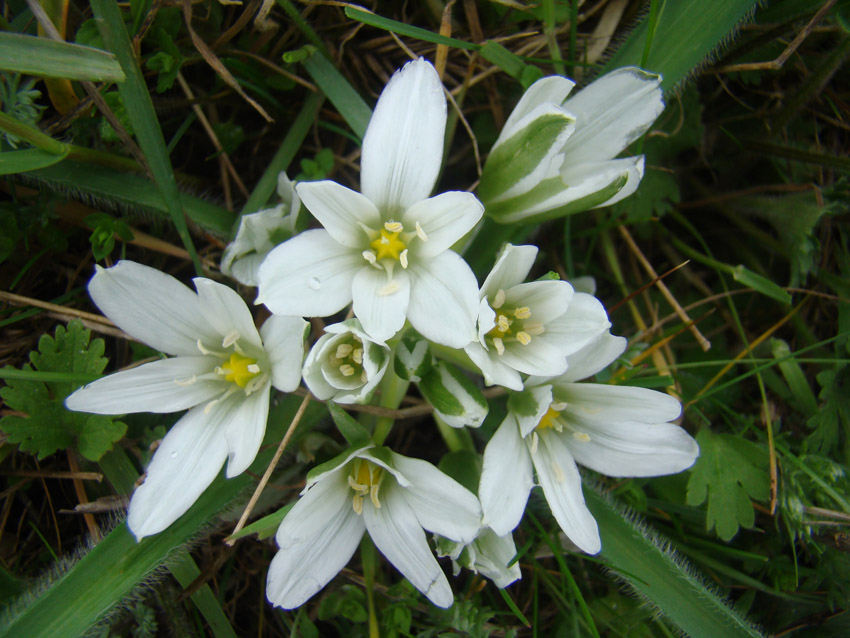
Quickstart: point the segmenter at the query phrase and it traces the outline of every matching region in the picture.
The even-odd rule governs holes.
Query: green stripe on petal
[[[488,406],[485,398],[476,385],[455,367],[443,362],[438,362],[431,371],[427,373],[419,384],[419,389],[441,418],[449,425],[453,427],[479,427],[488,413]]]

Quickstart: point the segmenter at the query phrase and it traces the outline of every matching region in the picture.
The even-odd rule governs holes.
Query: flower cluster
[[[642,157],[613,159],[649,127],[663,108],[658,77],[634,68],[613,72],[567,100],[573,82],[561,77],[545,78],[530,87],[509,118],[486,163],[477,194],[455,191],[432,195],[441,168],[447,108],[442,85],[432,65],[420,58],[396,73],[383,90],[363,140],[360,193],[330,180],[292,184],[283,175],[279,187],[283,205],[244,217],[235,239],[225,252],[221,271],[258,288],[257,302],[273,313],[258,330],[245,303],[232,289],[208,279],[195,279],[196,293],[158,271],[127,261],[96,273],[88,288],[97,306],[129,335],[171,356],[114,374],[78,390],[66,400],[69,409],[108,413],[140,411],[169,412],[189,409],[162,441],[130,503],[129,526],[138,539],[162,531],[188,509],[227,462],[227,478],[242,472],[253,462],[264,435],[271,389],[292,393],[302,381],[317,399],[341,404],[372,403],[395,409],[412,382],[443,427],[480,427],[489,409],[480,386],[501,386],[508,394],[506,416],[484,449],[481,476],[449,476],[431,463],[399,454],[386,445],[387,419],[356,424],[366,435],[341,454],[314,468],[276,533],[278,551],[268,571],[267,597],[274,605],[294,609],[319,591],[348,563],[366,532],[380,552],[420,591],[439,607],[453,604],[452,590],[433,552],[483,574],[503,588],[520,577],[512,533],[521,520],[532,487],[539,485],[559,526],[578,548],[591,554],[601,550],[597,525],[584,502],[578,465],[614,477],[658,476],[686,470],[700,453],[694,439],[673,422],[681,415],[678,400],[654,390],[578,381],[594,376],[625,352],[625,339],[610,335],[611,324],[600,301],[554,276],[528,281],[538,255],[537,247],[505,245],[481,286],[464,258],[453,250],[487,215],[499,221],[540,220],[612,203],[635,191],[644,170]],[[331,317],[351,305],[351,316],[326,326],[305,355],[306,317]],[[295,222],[302,204],[322,226],[298,233]]]

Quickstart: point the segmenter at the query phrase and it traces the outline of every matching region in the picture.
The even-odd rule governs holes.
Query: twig
[[[290,439],[302,417],[311,398],[311,394],[307,394],[304,398],[272,459],[233,531],[230,538],[226,539],[225,543],[230,546],[234,545],[237,539],[231,538],[242,529],[266,486]]]

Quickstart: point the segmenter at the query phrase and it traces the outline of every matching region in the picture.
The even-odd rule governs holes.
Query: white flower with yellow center
[[[324,587],[349,561],[359,544],[364,532],[368,532],[378,550],[420,591],[436,605],[446,608],[453,603],[452,591],[428,544],[425,530],[462,543],[470,543],[480,530],[481,511],[477,498],[468,490],[429,463],[397,454],[384,447],[367,446],[351,450],[311,471],[301,498],[286,515],[276,535],[279,550],[269,568],[266,591],[269,602],[286,609],[298,607]]]
[[[408,64],[393,76],[380,97],[364,137],[361,162],[361,194],[329,180],[300,183],[295,187],[302,201],[325,228],[306,231],[274,249],[260,267],[258,303],[264,303],[272,312],[285,315],[326,316],[334,314],[353,301],[353,311],[372,340],[383,343],[403,327],[406,318],[427,340],[460,349],[474,338],[478,283],[466,262],[449,248],[480,220],[484,208],[470,192],[448,192],[429,198],[441,166],[446,117],[446,103],[439,77],[431,64],[421,58]]]
[[[467,345],[464,350],[481,371],[487,385],[501,385],[518,391],[523,389],[521,374],[545,376],[555,376],[565,372],[567,357],[607,330],[611,326],[603,306],[592,296],[575,292],[568,282],[555,280],[524,282],[534,263],[538,249],[534,246],[515,246],[507,244],[481,288],[478,322],[478,340]]]
[[[282,391],[292,391],[299,385],[306,321],[295,317],[270,317],[258,332],[246,304],[234,290],[206,278],[194,278],[197,294],[169,275],[131,261],[121,261],[110,269],[99,268],[87,287],[92,299],[105,315],[129,335],[158,350],[174,356],[118,372],[80,388],[66,399],[66,408],[105,415],[139,412],[167,413],[190,409],[166,434],[147,469],[146,481],[132,494],[127,523],[137,539],[160,532],[184,513],[218,474],[226,459],[228,479],[241,473],[253,462],[265,433],[271,385]]]
[[[644,172],[644,156],[613,159],[646,132],[664,109],[660,77],[635,67],[625,67],[606,74],[573,96],[567,98],[575,83],[565,77],[553,76],[538,80],[526,91],[509,117],[486,162],[477,192],[489,216],[502,223],[536,222],[615,203],[633,193],[637,188]]]
[[[309,352],[304,364],[303,373],[304,380],[311,392],[322,401],[330,399],[341,404],[366,402],[382,378],[390,360],[390,350],[387,346],[377,344],[368,337],[355,318],[341,323],[326,326],[324,335],[318,339]]]
[[[479,491],[485,522],[498,535],[507,534],[519,524],[531,489],[534,485],[534,473],[555,518],[566,536],[583,551],[593,554],[601,550],[601,545],[596,522],[585,505],[577,463],[603,474],[616,477],[646,477],[677,473],[691,466],[700,452],[696,441],[672,421],[680,415],[681,407],[677,400],[663,393],[643,388],[575,382],[594,374],[615,360],[625,350],[626,340],[607,333],[568,358],[567,373],[555,379],[530,379],[523,393],[510,397],[508,414],[485,449]]]

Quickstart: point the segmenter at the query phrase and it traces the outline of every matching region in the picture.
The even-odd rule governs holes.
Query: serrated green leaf
[[[125,435],[126,425],[107,416],[68,411],[64,407],[64,398],[80,385],[71,380],[44,381],[32,379],[10,378],[7,387],[0,389],[0,395],[12,409],[25,413],[25,416],[9,415],[0,420],[0,427],[7,435],[10,442],[19,443],[21,450],[33,453],[40,459],[58,450],[74,445],[85,458],[96,461]],[[103,358],[104,342],[100,338],[90,342],[90,331],[74,320],[66,327],[59,325],[53,337],[44,334],[39,341],[39,350],[29,353],[33,368],[26,364],[23,371],[88,376],[101,374],[108,360]]]
[[[841,443],[843,433],[844,437],[850,435],[850,367],[841,366],[836,369],[822,371],[816,377],[821,389],[819,396],[821,403],[812,417],[806,423],[814,431],[806,438],[806,445],[809,450],[826,455],[833,451]]]
[[[755,517],[751,499],[766,500],[769,495],[769,483],[767,467],[767,454],[763,448],[738,436],[729,434],[715,434],[706,428],[697,433],[696,439],[700,447],[700,456],[693,468],[687,487],[687,505],[697,506],[708,500],[706,520],[707,530],[714,529],[721,539],[728,541],[735,535],[740,527],[750,528],[754,525]]]

